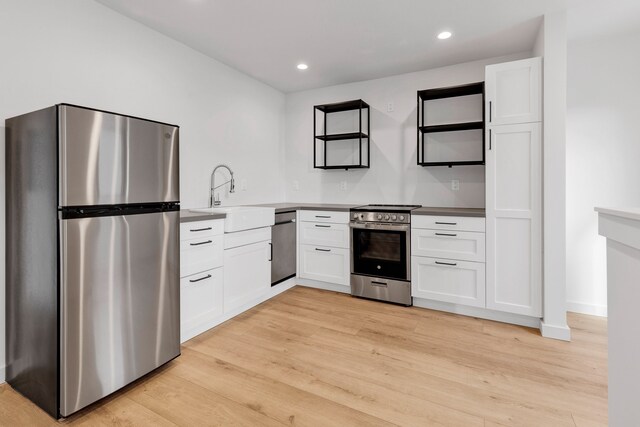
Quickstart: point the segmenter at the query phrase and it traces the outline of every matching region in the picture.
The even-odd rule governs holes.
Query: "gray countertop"
[[[473,217],[485,217],[485,208],[469,208],[447,207],[423,207],[414,210],[410,213],[413,215],[427,215],[450,216]]]
[[[227,215],[223,213],[217,213],[213,214],[205,213],[192,212],[188,209],[184,209],[180,211],[180,222],[182,223],[200,221],[207,220],[220,219],[224,219]]]
[[[275,208],[275,213],[279,213],[291,211],[302,210],[335,211],[347,212],[352,208],[360,206],[363,204],[337,204],[315,203],[270,203],[264,204],[250,205],[254,206],[271,207]],[[430,215],[451,216],[474,217],[485,217],[485,208],[479,208],[436,207],[422,207],[412,211],[412,215]],[[227,216],[223,213],[212,214],[191,212],[188,208],[180,211],[180,222],[184,223],[189,222],[216,219],[222,219]]]

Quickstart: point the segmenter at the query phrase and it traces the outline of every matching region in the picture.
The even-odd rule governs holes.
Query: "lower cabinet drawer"
[[[437,258],[444,258],[464,261],[485,262],[485,233],[475,232],[467,232],[446,230],[411,229],[411,254],[417,256],[423,256]]]
[[[309,222],[341,223],[348,224],[350,218],[349,216],[349,212],[323,211],[301,210],[298,213],[300,221]]]
[[[341,248],[349,248],[349,225],[345,224],[340,224],[305,222],[299,222],[299,236],[301,244],[317,245]]]
[[[207,323],[219,316],[223,313],[223,297],[224,293],[223,282],[223,268],[217,268],[182,278],[180,282],[181,294],[180,306],[181,330],[182,342],[185,338],[185,334],[194,335],[190,332],[195,328],[200,332],[210,328]]]
[[[421,215],[411,215],[412,228],[414,228],[448,230],[469,231],[478,232],[485,232],[485,227],[486,219],[479,217],[465,217],[443,216]]]
[[[210,236],[187,240],[180,241],[180,258],[181,260],[180,269],[181,267],[180,276],[183,277],[222,266],[223,262],[223,236]]]
[[[206,220],[182,223],[180,225],[180,240],[186,240],[221,235],[224,233],[224,219],[216,219],[214,220]]]
[[[412,297],[421,298],[478,307],[485,307],[485,263],[472,262],[416,256],[412,256],[411,268],[412,280]]]
[[[337,284],[348,286],[350,277],[350,253],[348,249],[327,247],[311,245],[300,245],[299,262],[300,277],[303,278]]]

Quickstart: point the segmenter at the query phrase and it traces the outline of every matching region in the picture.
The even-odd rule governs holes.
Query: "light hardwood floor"
[[[336,426],[385,425],[425,426],[440,425],[471,426],[601,426],[607,423],[606,319],[572,314],[569,318],[573,340],[569,343],[542,338],[537,330],[416,308],[407,308],[358,299],[337,293],[296,287],[184,344],[181,356],[155,373],[66,420],[62,424],[89,426],[180,425],[189,426],[222,425],[271,426],[285,425]],[[0,425],[47,426],[57,423],[5,384],[0,387]]]

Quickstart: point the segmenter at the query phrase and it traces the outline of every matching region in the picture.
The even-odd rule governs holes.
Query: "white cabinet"
[[[298,277],[323,282],[345,286],[350,286],[350,242],[349,213],[332,211],[310,211],[300,210],[298,214]]]
[[[481,307],[485,307],[485,263],[471,262],[415,256],[412,256],[411,268],[412,272],[412,297],[436,300],[450,303]]]
[[[348,249],[344,248],[335,248],[310,245],[300,245],[299,258],[300,277],[331,283],[348,286],[350,277],[350,253]]]
[[[235,233],[229,233],[226,240],[230,242],[237,242],[239,245],[225,248],[224,253],[224,309],[225,313],[241,308],[247,304],[262,297],[270,289],[271,265],[271,229],[269,227],[252,230],[243,231]]]
[[[180,289],[181,343],[205,331],[214,325],[216,320],[223,312],[223,266],[224,219],[189,222],[180,224],[181,239],[180,244],[180,261],[181,269]]]
[[[434,216],[430,215],[413,215],[412,219],[411,240],[411,284],[413,297],[477,307],[485,307],[485,219],[476,217]]]
[[[542,113],[542,61],[540,57],[500,64],[486,66],[487,116],[486,172],[486,306],[490,309],[535,317],[542,317]]]
[[[180,282],[181,294],[181,343],[204,331],[210,328],[212,322],[223,313],[223,268],[216,268],[181,278]]]
[[[542,246],[542,163],[541,123],[525,123],[521,124],[489,127],[490,142],[487,146],[486,165],[487,298],[487,308],[519,314],[540,317],[542,313],[541,303],[542,299],[541,268]]]
[[[522,123],[539,122],[542,117],[541,89],[542,83],[542,58],[531,58],[505,63],[486,66],[485,83],[486,120],[488,126]]]

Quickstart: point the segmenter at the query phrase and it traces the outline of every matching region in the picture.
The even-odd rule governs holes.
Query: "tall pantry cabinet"
[[[486,307],[495,310],[542,318],[542,65],[541,57],[486,66],[486,121],[487,127],[486,164]]]

